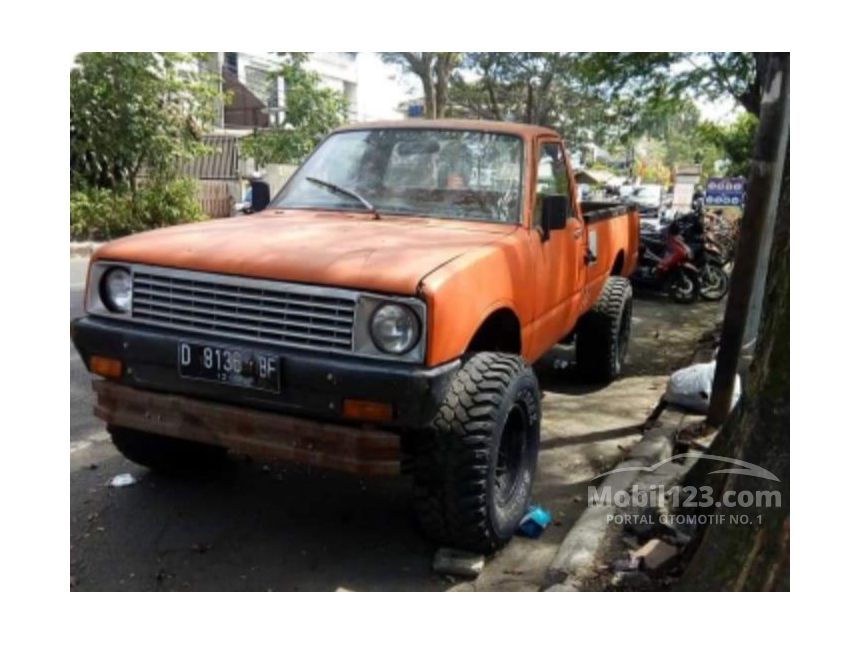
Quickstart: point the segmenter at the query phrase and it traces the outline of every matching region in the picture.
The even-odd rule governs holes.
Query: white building
[[[217,52],[212,62],[213,67],[220,71],[225,89],[233,93],[233,101],[222,110],[221,128],[229,130],[251,129],[280,123],[283,116],[280,112],[287,103],[289,90],[282,78],[273,78],[271,74],[283,66],[284,58],[275,52],[252,53],[242,52]],[[350,121],[358,120],[358,75],[357,54],[353,52],[327,52],[323,53],[310,53],[305,68],[319,75],[323,86],[342,92],[347,100],[347,116]]]
[[[346,98],[348,106],[348,120],[354,121],[359,119],[358,100],[359,70],[356,52],[316,52],[310,54],[305,67],[319,75],[324,86],[334,90],[343,92]]]

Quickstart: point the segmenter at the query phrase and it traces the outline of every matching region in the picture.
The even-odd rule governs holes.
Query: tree
[[[612,111],[623,115],[618,140],[629,142],[644,134],[661,139],[667,144],[667,163],[672,166],[679,161],[692,161],[702,164],[706,173],[722,152],[729,160],[731,174],[742,174],[750,151],[762,93],[762,73],[760,69],[766,59],[766,54],[738,52],[632,53],[586,53],[578,57],[578,72],[585,83],[599,87],[616,107]],[[719,126],[704,124],[695,131],[688,129],[698,117],[693,118],[691,98],[721,99],[731,97],[746,111],[735,129],[723,131]],[[684,159],[690,151],[699,153],[691,159]],[[655,132],[655,126],[664,129],[665,135]],[[680,146],[677,150],[672,141],[673,137]]]
[[[465,117],[517,121],[547,126],[559,131],[573,150],[593,144],[612,150],[622,148],[629,158],[644,136],[662,143],[659,176],[666,176],[665,170],[680,162],[713,162],[715,148],[698,137],[699,112],[691,100],[666,92],[619,92],[601,76],[596,82],[589,55],[566,52],[557,53],[513,52],[478,52],[465,55],[463,67],[465,74],[456,74],[452,82],[451,100],[453,112]],[[653,167],[653,158],[646,165]]]
[[[458,112],[468,117],[498,120],[510,120],[541,125],[552,125],[561,120],[560,115],[571,105],[564,100],[572,98],[567,91],[572,84],[576,55],[572,53],[496,52],[478,52],[467,54],[463,65],[477,80],[469,80],[463,75],[456,75],[452,84],[452,101]]]
[[[724,157],[730,162],[725,174],[729,176],[745,176],[749,174],[753,142],[759,118],[749,113],[743,113],[732,123],[728,125],[720,125],[708,122],[700,125],[700,136],[702,140],[709,143],[719,149]]]
[[[405,72],[415,74],[421,81],[424,98],[424,117],[430,119],[442,119],[447,115],[449,89],[452,73],[461,60],[461,54],[454,52],[391,52],[382,54],[383,61],[400,66]]]
[[[635,160],[633,168],[633,174],[646,183],[656,183],[667,185],[671,180],[672,169],[666,163],[666,147],[663,142],[646,136],[639,139],[634,146]]]
[[[731,96],[748,113],[757,116],[760,110],[764,79],[763,70],[767,60],[767,53],[727,52],[692,52],[673,53],[662,52],[658,53],[585,53],[579,58],[580,72],[589,82],[600,85],[617,97],[639,97],[648,100],[658,95],[678,97],[696,95],[714,99]]]
[[[779,507],[757,508],[755,521],[749,524],[735,524],[728,522],[707,527],[681,581],[682,588],[708,590],[789,590],[789,572],[790,502],[789,498],[790,398],[790,288],[789,202],[790,196],[789,161],[786,157],[770,259],[761,327],[740,413],[729,420],[712,446],[711,453],[745,460],[765,468],[778,477],[778,482],[734,475],[726,476],[712,488],[716,491],[748,491],[754,495],[779,493]],[[725,509],[717,509],[718,515],[729,515]],[[694,483],[702,476],[694,471]]]
[[[304,68],[308,56],[303,53],[285,53],[282,68],[272,73],[272,78],[283,78],[286,92],[285,107],[281,124],[273,128],[257,132],[243,139],[241,144],[243,154],[252,157],[257,164],[280,163],[296,163],[309,154],[324,136],[346,120],[347,101],[342,92],[321,86],[320,75]]]
[[[71,181],[73,186],[136,191],[140,175],[144,168],[151,177],[166,178],[176,173],[178,160],[205,151],[199,139],[201,132],[212,122],[219,86],[210,76],[200,71],[195,56],[173,53],[99,53],[82,53],[76,57],[70,80]]]

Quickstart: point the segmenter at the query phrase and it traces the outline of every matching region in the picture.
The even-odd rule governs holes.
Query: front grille
[[[231,338],[263,341],[276,344],[319,350],[351,351],[352,347],[353,328],[356,297],[348,291],[198,272],[135,266],[133,273],[132,318],[148,324],[217,335]]]

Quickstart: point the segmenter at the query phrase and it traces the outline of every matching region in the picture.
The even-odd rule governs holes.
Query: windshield
[[[277,208],[352,210],[363,208],[354,198],[320,184],[325,182],[358,194],[372,204],[377,213],[386,213],[520,223],[522,171],[522,140],[515,136],[471,131],[391,128],[337,133],[328,138],[295,174],[273,204]]]

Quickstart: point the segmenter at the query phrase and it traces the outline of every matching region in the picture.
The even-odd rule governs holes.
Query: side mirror
[[[544,239],[548,239],[551,231],[564,229],[566,227],[569,210],[569,201],[567,196],[563,195],[546,195],[542,197],[541,220],[541,226],[543,231]]]
[[[263,210],[270,204],[270,187],[266,182],[260,181],[251,181],[251,203],[250,212],[258,212]]]

